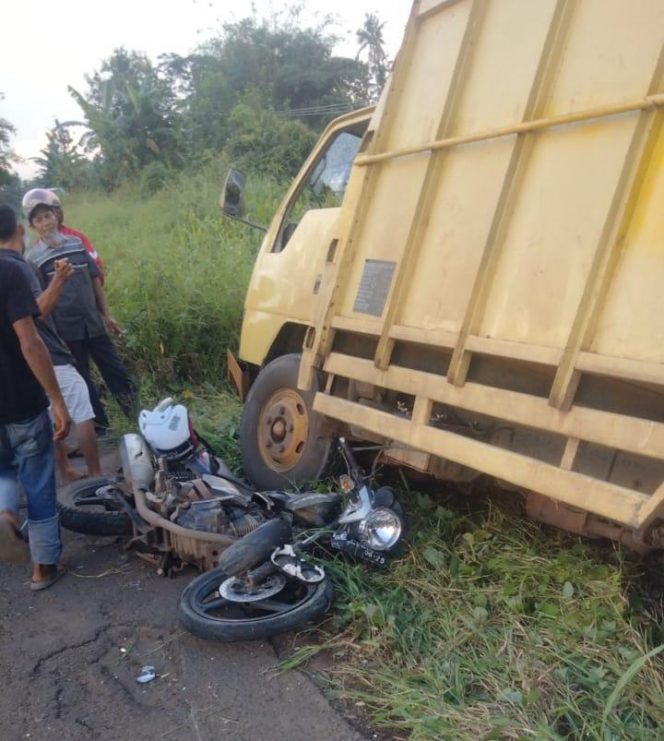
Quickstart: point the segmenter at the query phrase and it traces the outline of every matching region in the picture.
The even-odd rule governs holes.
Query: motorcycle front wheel
[[[246,601],[242,601],[242,591],[236,592],[232,601],[220,595],[219,587],[230,577],[219,568],[199,575],[186,587],[179,601],[179,616],[181,624],[192,633],[201,638],[227,642],[265,639],[277,634],[292,630],[313,622],[330,609],[333,597],[333,588],[328,575],[317,584],[306,584],[296,579],[278,574],[273,577],[284,582],[280,590],[275,592],[275,587],[266,586],[266,598],[257,600],[255,595],[247,595]]]

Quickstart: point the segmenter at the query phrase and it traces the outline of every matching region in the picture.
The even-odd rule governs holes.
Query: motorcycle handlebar
[[[359,466],[351,449],[344,437],[339,437],[337,440],[337,446],[345,462],[349,474],[354,481],[358,483],[364,478],[364,472]]]

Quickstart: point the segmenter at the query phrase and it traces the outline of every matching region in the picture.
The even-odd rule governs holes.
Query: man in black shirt
[[[74,425],[78,446],[85,460],[89,476],[101,476],[101,469],[94,423],[94,413],[85,381],[75,368],[75,360],[58,334],[51,315],[58,302],[64,286],[71,277],[74,269],[66,258],[55,262],[53,278],[45,290],[41,286],[39,270],[23,259],[24,243],[18,239],[6,244],[8,249],[2,250],[3,256],[21,268],[29,283],[41,315],[36,321],[38,331],[50,355],[58,383]],[[62,483],[68,483],[82,477],[80,472],[73,468],[68,459],[64,441],[57,441],[55,445],[56,466]]]
[[[13,260],[7,260],[5,249],[18,240],[23,240],[23,228],[17,224],[15,213],[7,206],[0,206],[0,249],[0,282],[0,558],[7,560],[25,559],[24,547],[18,533],[18,479],[23,485],[27,497],[30,549],[33,563],[32,590],[40,590],[52,585],[60,574],[57,564],[62,552],[56,503],[53,448],[53,439],[65,439],[71,422],[56,379],[48,352],[37,331],[34,320],[40,313],[25,275]],[[48,402],[44,390],[51,400],[54,430],[47,411]]]

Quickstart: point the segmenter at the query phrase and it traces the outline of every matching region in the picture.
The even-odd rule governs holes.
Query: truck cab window
[[[341,205],[355,156],[358,150],[362,137],[362,132],[343,131],[332,140],[326,150],[322,152],[309,176],[294,199],[284,218],[280,231],[272,251],[279,252],[283,250],[304,214],[311,209],[335,208]]]

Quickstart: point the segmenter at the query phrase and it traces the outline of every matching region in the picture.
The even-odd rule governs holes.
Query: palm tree
[[[377,13],[366,13],[363,26],[356,33],[356,37],[359,44],[356,60],[366,53],[370,79],[369,90],[370,96],[374,101],[379,96],[386,79],[388,68],[387,54],[384,49],[383,28],[385,23],[380,21]]]
[[[79,143],[89,151],[99,154],[103,165],[105,182],[111,189],[124,179],[130,178],[152,162],[158,161],[165,165],[173,164],[179,157],[177,124],[174,98],[171,90],[159,77],[145,56],[119,48],[102,65],[101,71],[88,78],[89,88],[87,97],[69,86],[69,91],[84,112],[86,130]]]

